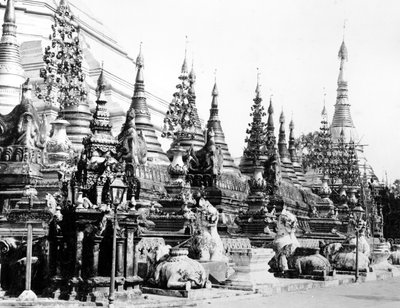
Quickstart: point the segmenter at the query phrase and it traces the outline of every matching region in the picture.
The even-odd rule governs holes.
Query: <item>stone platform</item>
[[[292,279],[276,278],[277,282],[268,289],[264,288],[256,292],[252,291],[232,290],[222,286],[208,290],[207,298],[198,297],[197,299],[173,297],[149,294],[144,294],[132,300],[126,301],[117,297],[115,304],[117,308],[130,308],[133,306],[136,308],[158,308],[173,307],[194,306],[198,303],[213,298],[230,298],[234,297],[243,300],[256,297],[267,296],[288,292],[293,292],[304,291],[317,288],[323,288],[332,287],[354,283],[354,276],[346,275],[337,275],[337,279],[330,281],[318,281],[302,279]],[[64,301],[39,298],[33,302],[21,302],[14,298],[6,298],[2,300],[0,298],[0,307],[4,308],[19,307],[45,307],[64,308],[87,307],[108,307],[107,301],[95,302]],[[368,277],[372,280],[381,280],[400,276],[400,267],[392,271],[375,271],[374,277]],[[365,277],[360,277],[359,284],[368,281]]]

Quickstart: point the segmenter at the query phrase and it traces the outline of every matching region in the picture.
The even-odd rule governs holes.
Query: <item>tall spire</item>
[[[259,86],[259,75],[257,71],[257,83],[255,96],[251,110],[250,116],[252,117],[252,121],[249,125],[249,127],[246,131],[247,136],[245,140],[246,144],[241,161],[239,166],[240,170],[243,174],[252,175],[254,174],[254,167],[257,165],[261,165],[267,160],[265,148],[266,138],[266,124],[263,119],[266,115],[262,103],[262,98],[260,97]]]
[[[260,84],[260,73],[258,67],[257,70],[257,83],[255,91],[256,95],[256,97],[261,97]]]
[[[21,83],[23,84],[25,80],[25,74],[21,64],[20,51],[16,36],[16,21],[14,4],[14,0],[7,0],[4,16],[4,20],[2,32],[2,36],[0,42],[0,85],[1,93],[8,93],[4,99],[0,93],[0,111],[4,114],[10,111],[15,106],[19,104],[20,92]]]
[[[169,161],[166,155],[163,151],[156,135],[154,126],[151,121],[151,116],[148,108],[145,91],[144,78],[144,57],[142,51],[142,43],[140,43],[139,53],[136,59],[136,66],[137,70],[136,79],[134,87],[134,92],[131,103],[130,110],[133,109],[135,113],[135,123],[137,131],[141,131],[147,146],[147,155],[148,159],[158,163],[162,163],[167,164]],[[131,113],[128,111],[127,116]]]
[[[291,159],[287,146],[286,138],[285,125],[285,116],[283,110],[282,111],[279,119],[280,123],[279,133],[278,148],[279,154],[281,161],[281,166],[282,178],[289,180],[297,184],[298,180]]]
[[[215,144],[221,147],[223,155],[223,168],[224,172],[238,172],[238,167],[235,165],[228,148],[228,146],[225,140],[225,137],[218,114],[219,113],[218,104],[218,97],[219,93],[218,92],[216,79],[215,77],[215,81],[212,92],[212,100],[209,119],[207,123],[207,129],[212,129],[214,132],[215,140]]]
[[[185,49],[185,53],[184,60],[182,65],[181,72],[182,74],[186,74],[188,73],[187,56],[187,50],[188,40],[186,35]]]
[[[144,66],[144,58],[142,52],[142,43],[141,41],[140,46],[139,53],[136,59],[136,65],[137,71],[136,80],[136,84],[143,84],[144,82],[143,70]]]
[[[219,93],[218,91],[216,78],[216,74],[215,72],[215,77],[214,86],[212,92],[212,102],[211,106],[212,110],[213,108],[217,110],[217,115],[218,113],[218,97]],[[210,117],[211,115],[211,109],[210,111]]]
[[[357,136],[351,115],[350,110],[350,105],[348,101],[348,83],[345,72],[346,67],[345,66],[348,59],[348,53],[346,45],[343,39],[338,53],[338,57],[340,61],[340,66],[338,78],[337,83],[338,86],[337,91],[337,95],[334,114],[331,127],[332,138],[334,141],[338,139],[342,128],[344,128],[345,141],[349,141],[350,135]]]
[[[296,179],[301,185],[305,183],[304,171],[299,162],[299,158],[298,157],[296,148],[295,144],[294,127],[295,129],[293,118],[292,118],[289,125],[290,132],[289,137],[289,151],[290,157],[296,177]]]
[[[188,149],[193,146],[194,151],[200,150],[204,146],[205,142],[204,133],[202,128],[200,119],[196,105],[196,97],[195,90],[196,76],[193,63],[190,74],[188,73],[187,62],[187,45],[185,51],[185,57],[184,62],[182,66],[182,70],[181,74],[179,78],[182,82],[177,87],[182,90],[182,94],[187,90],[187,99],[192,107],[191,118],[193,122],[192,130],[193,138],[184,137],[179,140],[179,143],[183,148]],[[172,152],[168,151],[167,153],[169,157],[172,157]],[[179,92],[174,93],[174,97],[178,97]],[[171,145],[171,150],[175,145],[174,141]]]
[[[96,107],[95,111],[93,115],[93,118],[90,123],[90,128],[93,134],[92,139],[101,135],[99,139],[103,138],[107,135],[107,139],[114,140],[116,145],[116,139],[112,137],[111,131],[112,127],[110,120],[110,115],[108,110],[106,106],[107,100],[104,93],[107,85],[107,82],[104,75],[103,63],[102,65],[101,72],[99,76],[97,81],[96,94],[97,94]]]
[[[7,0],[6,8],[4,18],[4,23],[11,23],[15,25],[16,21],[15,14],[14,0]],[[4,26],[3,24],[3,28],[4,30]]]

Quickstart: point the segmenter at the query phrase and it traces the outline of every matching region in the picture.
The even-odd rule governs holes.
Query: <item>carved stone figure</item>
[[[32,103],[31,94],[32,87],[29,83],[29,79],[22,85],[22,96],[21,103],[14,108],[8,115],[0,115],[0,146],[20,145],[29,148],[43,148],[43,144],[41,143],[40,120],[37,112]]]
[[[137,133],[135,122],[135,112],[133,108],[129,108],[126,118],[126,121],[118,138],[120,150],[120,153],[122,153],[122,158],[129,162],[133,163],[136,165],[141,164],[145,164],[147,161],[147,149],[145,140],[141,132]]]
[[[396,244],[394,244],[392,249],[395,251],[392,251],[389,257],[389,261],[394,265],[400,265],[400,245]]]
[[[223,158],[222,149],[216,145],[214,137],[215,135],[213,128],[207,129],[207,140],[205,146],[201,149],[195,152],[192,146],[189,150],[187,163],[189,170],[189,172],[194,173],[220,175],[222,171],[223,165]]]
[[[184,289],[188,290],[192,288],[202,288],[206,287],[207,280],[206,273],[202,265],[198,262],[189,258],[187,250],[182,248],[173,249],[168,245],[158,245],[155,250],[148,255],[149,267],[148,278],[147,283],[156,287],[166,289]]]
[[[191,251],[193,257],[198,258],[203,261],[222,261],[227,262],[227,258],[224,254],[223,244],[217,230],[219,215],[218,211],[209,201],[205,200],[199,192],[194,195],[196,203],[193,241]]]
[[[277,231],[276,236],[273,242],[273,248],[275,252],[275,257],[271,261],[276,264],[271,264],[271,267],[283,272],[289,269],[288,262],[288,257],[294,254],[296,248],[300,246],[295,234],[297,226],[297,220],[296,216],[288,211],[287,211],[285,207],[282,211],[277,223]]]

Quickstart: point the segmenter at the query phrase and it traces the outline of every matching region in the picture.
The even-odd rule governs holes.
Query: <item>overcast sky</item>
[[[184,55],[186,34],[189,40],[188,52],[189,62],[193,57],[197,76],[196,90],[199,113],[203,119],[208,120],[215,68],[219,90],[220,116],[231,154],[235,157],[242,155],[247,124],[251,120],[249,115],[256,84],[256,67],[261,71],[262,96],[266,107],[272,93],[276,124],[283,107],[288,124],[293,113],[296,135],[319,129],[324,90],[330,120],[333,116],[339,68],[338,52],[343,36],[343,24],[346,19],[345,39],[349,55],[347,70],[352,117],[363,143],[367,145],[366,156],[380,179],[387,169],[389,181],[400,177],[400,1],[335,0],[279,1],[253,0],[240,1],[228,0],[147,0],[143,1],[121,0],[85,0],[85,4],[110,30],[132,57],[136,57],[142,40],[145,59],[145,81],[147,90],[169,101],[175,89]]]

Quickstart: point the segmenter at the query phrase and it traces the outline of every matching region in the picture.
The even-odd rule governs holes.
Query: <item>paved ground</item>
[[[263,297],[255,295],[247,298],[237,298],[209,300],[205,302],[196,304],[195,307],[204,308],[216,307],[221,308],[225,307],[230,308],[255,308],[260,307],[273,308],[277,307],[282,308],[301,308],[305,307],[310,308],[345,308],[349,307],[354,308],[365,307],[388,308],[400,308],[400,277],[390,278],[385,280],[325,288],[312,289],[307,291],[284,293],[267,297]]]

